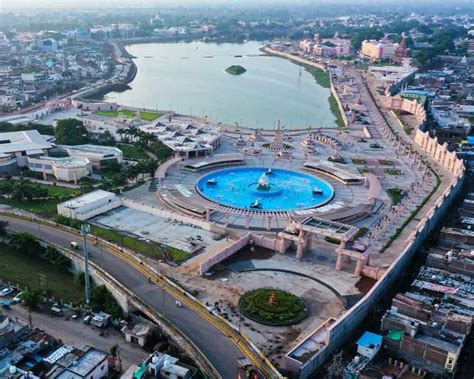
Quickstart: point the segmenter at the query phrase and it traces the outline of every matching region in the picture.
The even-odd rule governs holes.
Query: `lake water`
[[[191,43],[167,43],[141,44],[126,46],[129,53],[136,57],[135,62],[138,69],[137,76],[130,84],[131,89],[122,93],[109,93],[105,98],[110,101],[115,101],[122,105],[155,109],[170,109],[183,114],[206,116],[212,119],[232,124],[237,123],[245,127],[271,129],[275,127],[277,120],[281,120],[282,125],[289,129],[312,127],[336,127],[335,118],[330,110],[328,100],[331,91],[317,84],[311,74],[302,69],[297,65],[285,59],[271,56],[263,56],[259,50],[263,45],[257,41],[240,44],[227,43],[223,44],[193,42]],[[247,72],[238,76],[230,75],[224,70],[233,63],[245,67]]]

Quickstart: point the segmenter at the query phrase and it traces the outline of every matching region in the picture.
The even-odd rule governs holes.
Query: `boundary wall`
[[[421,220],[413,232],[407,240],[407,244],[404,250],[367,294],[355,305],[332,325],[328,329],[325,346],[304,363],[294,359],[289,354],[307,340],[307,338],[285,355],[285,361],[286,369],[298,374],[298,378],[303,379],[309,378],[315,370],[319,368],[346,342],[348,337],[358,332],[359,326],[377,304],[384,299],[388,291],[393,288],[397,281],[406,269],[430,232],[440,223],[452,202],[461,190],[465,177],[463,172],[459,176],[454,178],[447,189],[429,212],[427,217]],[[311,331],[309,338],[315,331]]]
[[[291,357],[291,353],[307,341],[313,335],[313,331],[299,344],[285,355],[285,368],[297,374],[299,378],[304,379],[308,378],[328,360],[347,340],[349,336],[357,332],[359,326],[372,310],[385,296],[389,290],[395,286],[397,281],[406,269],[428,236],[442,220],[455,198],[462,189],[465,178],[465,167],[463,161],[457,157],[455,152],[449,152],[446,144],[439,144],[438,139],[430,137],[428,132],[423,132],[422,128],[426,125],[427,114],[423,106],[415,101],[404,99],[399,95],[391,97],[388,93],[386,100],[389,109],[403,111],[413,114],[418,122],[414,142],[434,160],[452,173],[453,177],[447,188],[427,212],[425,217],[421,219],[406,241],[405,248],[366,295],[354,306],[333,324],[329,327],[324,345],[319,351],[315,351],[313,356],[303,362],[297,360]]]

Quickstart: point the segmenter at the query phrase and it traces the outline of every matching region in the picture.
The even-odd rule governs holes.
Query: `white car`
[[[12,288],[7,287],[0,291],[0,297],[4,297],[7,296],[13,292],[14,292],[14,289]]]
[[[15,296],[12,300],[13,303],[17,303],[21,302],[22,298],[21,295],[22,297],[23,292],[19,292],[19,293],[15,295]]]

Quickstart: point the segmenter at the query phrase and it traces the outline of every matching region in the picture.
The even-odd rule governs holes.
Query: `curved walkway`
[[[312,280],[325,287],[340,299],[343,300],[344,296],[332,286],[321,280],[305,273],[297,271],[280,268],[274,267],[256,267],[253,260],[244,260],[237,262],[228,265],[229,269],[238,272],[268,271],[280,272],[284,273],[291,274],[306,278]]]

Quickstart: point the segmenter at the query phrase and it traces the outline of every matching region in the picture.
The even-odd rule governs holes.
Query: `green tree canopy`
[[[58,144],[73,145],[77,145],[84,144],[88,142],[88,132],[84,125],[82,121],[74,119],[66,119],[58,121],[56,129],[56,141]]]

